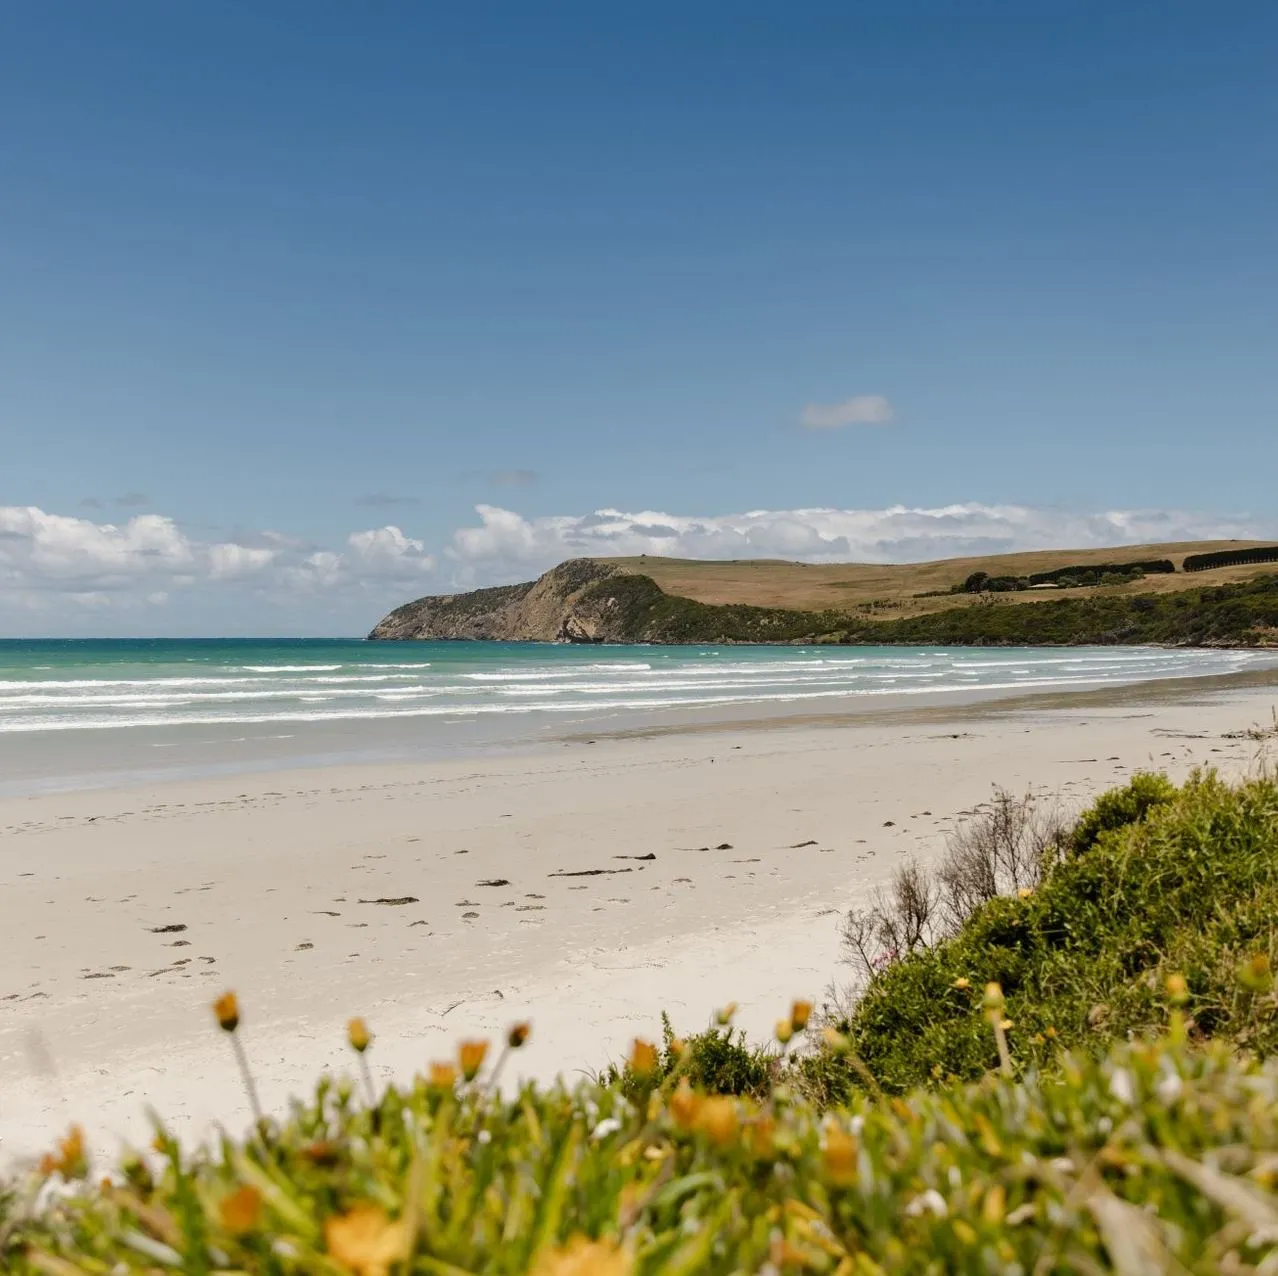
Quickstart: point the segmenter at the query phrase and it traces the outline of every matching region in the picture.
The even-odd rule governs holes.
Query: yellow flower
[[[827,1049],[836,1054],[844,1054],[849,1048],[850,1044],[845,1036],[832,1027],[827,1026],[824,1030],[822,1036],[823,1044]]]
[[[239,1235],[249,1232],[257,1227],[261,1214],[262,1199],[260,1194],[253,1186],[245,1185],[223,1198],[219,1205],[219,1214],[223,1227],[232,1234]]]
[[[462,1041],[459,1050],[459,1062],[462,1075],[467,1082],[474,1080],[482,1067],[488,1048],[488,1041],[480,1040]]]
[[[729,1096],[710,1096],[702,1101],[696,1125],[712,1142],[721,1147],[727,1146],[736,1139],[738,1128],[738,1116],[735,1102]]]
[[[636,1038],[633,1043],[628,1065],[631,1072],[640,1079],[646,1079],[654,1074],[658,1065],[658,1052],[655,1046],[648,1042]]]
[[[1012,1029],[1014,1025],[1014,1021],[1009,1018],[1003,1018],[999,1024],[1000,1028],[1005,1031]]]
[[[791,1040],[794,1031],[791,1019],[783,1019],[778,1021],[775,1027],[775,1034],[778,1041],[783,1045],[787,1044]]]
[[[790,1268],[803,1268],[812,1266],[812,1255],[806,1250],[794,1244],[782,1235],[776,1233],[770,1241],[770,1255],[771,1265],[774,1269],[783,1270]]]
[[[770,1115],[762,1114],[747,1124],[744,1130],[744,1142],[751,1155],[760,1160],[770,1159],[774,1155],[775,1147],[776,1121]]]
[[[628,1276],[634,1266],[630,1253],[610,1240],[591,1241],[579,1234],[565,1245],[542,1253],[532,1267],[532,1276]]]
[[[239,1024],[239,1011],[238,1002],[235,992],[227,991],[213,1003],[213,1008],[219,1027],[228,1032],[234,1032]]]
[[[684,1129],[690,1129],[695,1125],[702,1105],[702,1097],[692,1090],[685,1077],[669,1098],[669,1111],[676,1125]]]
[[[1273,977],[1268,956],[1263,953],[1258,953],[1247,959],[1242,965],[1240,971],[1240,981],[1245,989],[1252,992],[1268,992],[1273,986]]]
[[[348,1041],[352,1048],[357,1052],[362,1054],[367,1049],[373,1038],[364,1019],[360,1018],[352,1018],[348,1023]]]
[[[531,1026],[526,1020],[515,1024],[508,1030],[507,1043],[510,1049],[518,1049],[525,1045],[530,1036]]]
[[[837,1126],[832,1125],[827,1130],[822,1152],[824,1174],[827,1180],[837,1186],[848,1186],[855,1182],[857,1175],[857,1162],[858,1146],[855,1137]]]
[[[1189,991],[1187,982],[1184,976],[1176,972],[1167,977],[1165,984],[1166,992],[1173,1004],[1182,1005],[1188,1000]]]
[[[959,977],[953,981],[951,987],[957,990],[965,990],[970,988],[970,981],[964,977]]]
[[[1050,1039],[1054,1039],[1057,1035],[1057,1031],[1053,1026],[1049,1026],[1044,1031],[1045,1036]]]
[[[40,1167],[41,1173],[47,1176],[55,1172],[59,1173],[67,1180],[86,1177],[88,1169],[88,1165],[82,1128],[78,1125],[72,1125],[65,1137],[58,1141],[55,1153],[48,1154],[41,1160]]]
[[[409,1244],[408,1228],[403,1220],[391,1221],[383,1209],[371,1203],[353,1207],[347,1214],[328,1218],[324,1224],[325,1243],[330,1256],[359,1276],[388,1276],[391,1265],[408,1257]]]
[[[443,1062],[431,1062],[428,1069],[428,1084],[431,1088],[439,1090],[452,1090],[456,1083],[457,1077],[457,1069],[451,1063]]]
[[[719,1026],[726,1026],[732,1022],[738,1007],[736,1002],[730,1002],[716,1013],[716,1019]]]
[[[791,1016],[791,1024],[795,1032],[801,1032],[805,1030],[813,1012],[813,1006],[811,1002],[803,1000],[797,1000],[792,1003]]]
[[[994,1224],[1000,1223],[1004,1217],[1006,1204],[1006,1192],[1002,1185],[996,1183],[989,1190],[985,1197],[982,1213],[985,1221]]]
[[[680,1038],[672,1038],[669,1043],[668,1048],[671,1055],[678,1059],[682,1056],[686,1048],[686,1042]]]
[[[1023,887],[1018,890],[1018,897],[1021,899],[1027,899],[1031,897],[1033,893],[1032,887]]]

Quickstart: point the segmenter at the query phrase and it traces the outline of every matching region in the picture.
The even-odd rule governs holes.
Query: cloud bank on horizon
[[[896,562],[1069,546],[1078,548],[1184,540],[1264,537],[1275,532],[1256,519],[1173,510],[1116,510],[1097,513],[969,502],[930,508],[760,510],[706,517],[602,509],[583,515],[529,517],[491,504],[476,506],[477,524],[456,529],[438,552],[393,524],[351,532],[340,548],[324,547],[270,529],[213,540],[196,537],[172,517],[146,512],[116,523],[43,511],[37,507],[0,506],[0,636],[48,634],[333,634],[365,632],[388,608],[425,593],[527,579],[569,557],[650,555],[707,559],[780,558],[809,562]]]

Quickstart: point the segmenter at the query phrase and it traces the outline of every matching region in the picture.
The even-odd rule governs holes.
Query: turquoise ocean
[[[434,757],[572,733],[686,718],[735,706],[797,712],[940,699],[1137,683],[1154,679],[1228,673],[1278,663],[1274,656],[1237,651],[1139,648],[941,649],[937,648],[560,646],[539,644],[385,643],[334,639],[0,640],[0,792],[327,760]]]

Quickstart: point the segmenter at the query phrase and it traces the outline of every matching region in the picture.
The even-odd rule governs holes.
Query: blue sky
[[[1182,535],[1278,535],[1278,384],[1274,298],[1278,293],[1278,95],[1273,74],[1278,8],[1264,3],[476,4],[272,2],[0,4],[0,632],[359,632],[412,593],[525,576],[570,553],[620,551],[880,558]]]

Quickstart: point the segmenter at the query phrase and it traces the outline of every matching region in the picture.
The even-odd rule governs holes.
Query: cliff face
[[[828,641],[844,619],[832,613],[811,613],[736,605],[714,606],[664,593],[650,577],[603,561],[578,559],[566,561],[533,582],[454,595],[426,597],[400,607],[384,618],[368,636],[373,639],[546,641],[580,643],[783,642]]]
[[[577,642],[625,641],[628,636],[615,621],[616,604],[609,605],[608,592],[596,589],[601,583],[623,575],[618,569],[592,560],[579,559],[566,561],[533,582],[472,591],[462,594],[424,597],[392,611],[369,633],[369,639],[558,641]]]

